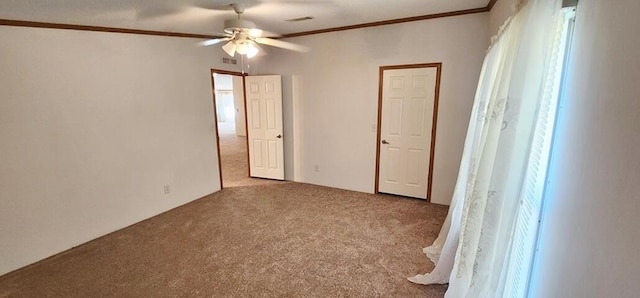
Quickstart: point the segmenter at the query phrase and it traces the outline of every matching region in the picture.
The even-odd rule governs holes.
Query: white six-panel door
[[[436,94],[437,72],[437,67],[426,67],[424,68],[396,69],[384,70],[383,75],[380,138],[381,142],[380,146],[378,188],[379,192],[426,199],[427,195],[429,169],[431,154],[431,143],[434,112],[434,103]]]
[[[281,76],[277,75],[270,76],[247,76],[245,79],[245,85],[247,113],[247,131],[250,171],[250,176],[255,177],[282,180],[284,180],[284,163],[282,109],[282,99]]]

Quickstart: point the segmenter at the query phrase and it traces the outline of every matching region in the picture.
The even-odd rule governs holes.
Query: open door
[[[284,180],[283,118],[282,109],[282,95],[281,76],[277,75],[271,75],[269,76],[249,76],[245,77],[245,87],[247,114],[247,136],[249,159],[249,173],[251,177]]]

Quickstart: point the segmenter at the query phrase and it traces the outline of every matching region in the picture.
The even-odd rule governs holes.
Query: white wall
[[[236,119],[235,118],[236,113],[235,112],[235,104],[234,99],[233,92],[229,90],[224,91],[216,90],[216,104],[217,122],[231,122],[235,124]]]
[[[581,0],[578,7],[573,49],[569,68],[568,93],[560,111],[555,148],[556,155],[552,162],[550,191],[546,201],[547,206],[542,225],[540,249],[534,273],[533,297],[637,297],[640,292],[640,141],[640,88],[640,37],[638,33],[640,2],[636,0],[619,0],[615,1]]]
[[[295,164],[297,181],[365,192],[373,192],[375,175],[377,107],[378,103],[378,74],[379,66],[439,62],[443,63],[438,129],[435,156],[432,201],[436,203],[449,204],[458,170],[462,148],[480,70],[486,48],[488,32],[488,14],[483,13],[378,27],[314,35],[288,39],[289,41],[307,45],[313,50],[304,54],[291,53],[280,50],[272,50],[254,65],[253,72],[263,74],[283,74],[285,121],[285,158],[287,179],[293,179],[294,154],[301,164]],[[301,152],[293,153],[294,142]],[[292,140],[294,134],[304,141]],[[315,164],[319,167],[319,172],[314,171]],[[294,129],[292,122],[298,123]]]
[[[246,136],[246,122],[245,118],[244,97],[244,93],[243,80],[241,76],[232,76],[232,84],[234,101],[235,113],[235,119],[236,135],[241,136]]]
[[[213,127],[213,110],[209,68],[225,68],[216,64],[220,55],[215,49],[197,47],[198,40],[177,38],[0,26],[0,275],[219,190],[218,164]],[[165,196],[163,185],[170,185],[171,193]]]

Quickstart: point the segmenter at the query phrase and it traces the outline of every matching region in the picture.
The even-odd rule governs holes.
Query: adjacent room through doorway
[[[242,181],[247,179],[248,173],[248,168],[246,144],[246,130],[244,116],[244,106],[243,83],[242,76],[216,73],[213,73],[215,104],[215,110],[217,123],[222,173],[222,182],[224,187],[240,186]]]
[[[244,85],[242,74],[222,71],[212,70],[212,78],[214,97],[215,115],[219,148],[219,154],[221,165],[221,180],[223,188],[263,184],[276,182],[270,180],[251,178],[249,176],[249,162],[248,158],[245,104]]]

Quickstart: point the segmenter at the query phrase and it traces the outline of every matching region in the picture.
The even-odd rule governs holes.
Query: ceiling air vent
[[[222,60],[223,64],[226,64],[237,65],[237,61],[238,60],[229,58],[223,57],[222,56]]]
[[[286,20],[286,22],[297,22],[310,20],[314,19],[314,18],[310,16],[305,16],[307,17],[303,17],[291,19]]]

